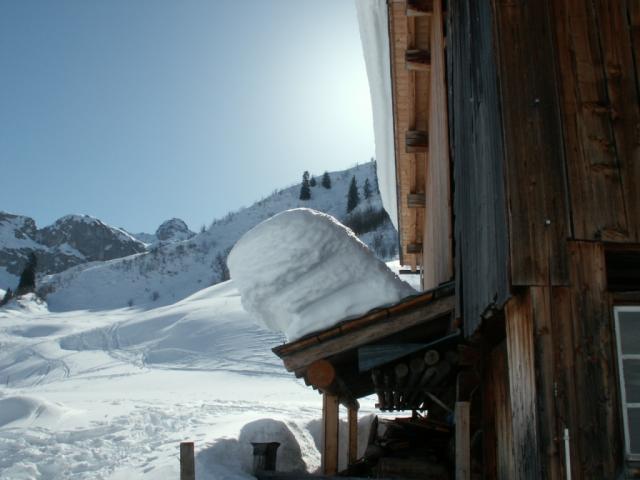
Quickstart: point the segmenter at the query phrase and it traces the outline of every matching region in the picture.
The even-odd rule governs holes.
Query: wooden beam
[[[431,65],[431,56],[429,51],[420,49],[409,49],[405,51],[405,62],[407,70],[420,71],[430,71]]]
[[[470,406],[469,402],[456,402],[455,409],[455,480],[470,480],[471,476],[470,453],[470,431],[469,414]]]
[[[349,408],[348,411],[349,444],[348,447],[348,464],[350,465],[354,464],[357,460],[358,454],[358,408]]]
[[[419,153],[428,152],[429,148],[429,133],[425,131],[415,130],[408,130],[405,134],[405,145],[407,153]]]
[[[428,16],[432,14],[433,8],[433,0],[410,0],[407,2],[406,15],[409,17],[413,17]]]
[[[424,193],[409,193],[407,196],[407,204],[409,208],[425,208],[426,204],[426,197]]]
[[[336,371],[332,364],[326,360],[322,359],[314,362],[309,366],[306,372],[306,379],[309,384],[319,389],[327,389],[333,384],[336,378]]]
[[[290,371],[298,370],[306,367],[315,361],[323,358],[327,358],[343,351],[350,350],[412,327],[434,321],[452,312],[455,307],[455,298],[452,294],[446,297],[436,298],[430,303],[410,311],[402,311],[388,317],[381,317],[380,321],[366,324],[360,328],[344,331],[339,335],[312,345],[297,353],[282,357],[285,367]],[[434,334],[439,332],[442,326],[438,322],[434,325]]]
[[[409,254],[415,254],[422,253],[423,246],[422,243],[411,243],[406,245],[406,252]]]
[[[359,409],[359,403],[344,380],[340,378],[332,364],[323,358],[312,363],[307,369],[305,375],[305,382],[310,385],[319,390],[324,394],[333,395],[338,397],[339,403],[343,405],[347,408]]]
[[[335,475],[338,470],[339,434],[339,406],[338,397],[333,395],[323,394],[323,438],[322,461],[322,470],[325,475]]]

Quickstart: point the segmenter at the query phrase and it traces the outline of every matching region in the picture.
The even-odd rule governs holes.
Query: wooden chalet
[[[358,397],[377,392],[381,409],[427,412],[410,417],[423,432],[423,445],[432,438],[455,447],[445,470],[414,478],[599,479],[640,478],[640,3],[636,0],[447,0],[387,0],[397,195],[401,263],[420,273],[424,294],[275,349],[287,368],[324,393],[324,467],[327,474],[337,471],[337,404],[348,405],[353,429]],[[354,445],[349,444],[350,462],[356,464]]]

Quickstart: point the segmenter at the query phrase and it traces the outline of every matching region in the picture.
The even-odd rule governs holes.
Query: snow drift
[[[329,327],[348,317],[364,313],[375,307],[395,302],[416,292],[391,271],[348,229],[331,216],[309,209],[294,209],[283,212],[260,224],[244,235],[235,245],[228,258],[231,275],[241,294],[243,307],[267,328],[283,332],[291,341],[309,333]]]

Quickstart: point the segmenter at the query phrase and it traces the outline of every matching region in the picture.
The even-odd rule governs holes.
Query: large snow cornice
[[[386,0],[355,0],[361,39],[370,89],[373,117],[378,180],[380,192],[383,204],[396,228],[398,227],[397,199],[392,96],[388,26],[388,13]]]
[[[291,341],[313,332],[327,328],[349,317],[362,314],[376,307],[395,303],[401,299],[416,293],[409,285],[402,281],[381,261],[348,229],[331,216],[309,209],[293,209],[281,213],[263,222],[245,234],[235,245],[228,258],[231,277],[241,293],[243,306],[256,320],[269,329],[283,332]]]

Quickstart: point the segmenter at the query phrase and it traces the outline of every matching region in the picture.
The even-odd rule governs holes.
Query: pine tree
[[[372,191],[370,183],[368,177],[365,181],[363,189],[363,194],[365,199],[369,199],[371,197],[372,193]]]
[[[37,259],[34,253],[30,253],[28,262],[23,271],[20,277],[19,284],[16,291],[16,295],[20,296],[31,292],[35,291],[36,273],[37,263]]]
[[[302,186],[301,186],[299,198],[301,200],[308,200],[311,198],[311,194],[309,182],[309,172],[305,171],[303,174]]]
[[[331,180],[328,172],[325,171],[322,177],[321,184],[325,189],[330,189],[331,187]]]
[[[360,197],[359,195],[356,181],[355,176],[353,176],[350,185],[347,197],[348,197],[347,208],[347,213],[350,213],[358,205],[360,201]]]
[[[7,304],[14,296],[13,292],[11,288],[8,288],[4,296],[0,302],[0,306],[3,306]]]
[[[309,183],[311,187],[315,187],[317,184],[317,182],[315,176],[312,176],[309,182]]]

